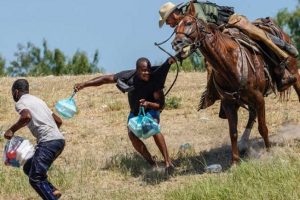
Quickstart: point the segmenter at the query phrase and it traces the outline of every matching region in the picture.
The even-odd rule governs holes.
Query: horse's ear
[[[194,3],[194,2],[195,1],[191,0],[189,4],[188,10],[187,13],[192,16],[195,16],[196,14]]]

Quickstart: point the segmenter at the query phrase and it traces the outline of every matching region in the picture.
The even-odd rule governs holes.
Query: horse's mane
[[[219,45],[215,47],[217,48],[222,52],[224,52],[230,49],[236,48],[237,44],[233,39],[221,32],[221,31],[217,25],[210,23],[209,24],[208,22],[207,27],[211,33],[212,32],[216,41],[216,44],[220,44]]]

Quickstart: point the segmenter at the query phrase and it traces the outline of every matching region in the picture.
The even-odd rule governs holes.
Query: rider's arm
[[[168,73],[172,64],[176,62],[177,61],[172,58],[173,57],[169,57],[161,66],[155,68],[155,69],[152,73],[153,79],[154,77],[156,84],[157,82],[158,88],[158,89],[162,89],[164,86],[166,79]]]

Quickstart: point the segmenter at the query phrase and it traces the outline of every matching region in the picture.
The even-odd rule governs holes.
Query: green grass
[[[172,97],[166,97],[165,104],[165,109],[169,110],[172,109],[176,109],[180,108],[181,104],[181,98],[174,96],[170,96]]]
[[[38,199],[38,196],[30,186],[28,178],[23,172],[22,168],[15,168],[8,166],[0,165],[0,188],[1,186],[0,195],[0,199],[14,199],[18,199],[19,196],[26,196],[34,199]],[[63,168],[53,165],[50,169],[48,174],[51,182],[55,185],[61,189],[65,190],[71,187],[73,178],[75,174],[67,170],[67,168]]]
[[[183,187],[173,190],[165,195],[165,199],[180,200],[188,199],[190,200],[211,199],[209,200],[218,199],[230,200],[251,199],[268,199],[277,200],[275,199],[289,200],[300,199],[300,160],[295,157],[290,156],[281,157],[277,156],[270,159],[264,160],[253,160],[241,163],[239,166],[224,173],[218,174],[209,174],[197,182],[185,184]]]

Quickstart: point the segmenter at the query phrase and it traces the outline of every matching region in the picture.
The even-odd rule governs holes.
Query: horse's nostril
[[[173,46],[175,46],[179,45],[183,43],[183,41],[179,40],[174,40],[172,43]]]

